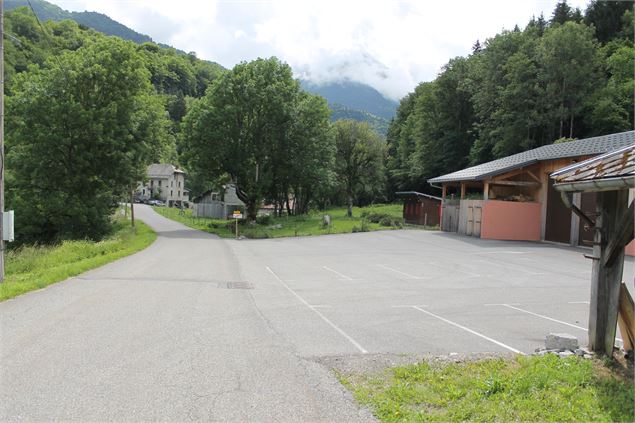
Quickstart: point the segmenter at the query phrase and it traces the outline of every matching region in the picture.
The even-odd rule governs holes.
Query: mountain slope
[[[367,123],[378,133],[386,137],[390,122],[389,120],[372,114],[365,111],[348,108],[337,103],[333,103],[328,105],[332,112],[331,121],[334,121],[344,119],[349,119]]]
[[[51,20],[56,21],[60,21],[66,19],[74,20],[79,24],[94,29],[107,35],[111,35],[115,36],[138,43],[148,42],[152,41],[151,37],[137,32],[103,14],[95,12],[70,12],[43,0],[30,0],[36,14],[41,21]],[[4,8],[8,11],[20,7],[28,6],[27,0],[6,0]]]
[[[317,84],[305,80],[301,80],[301,85],[305,90],[325,97],[330,104],[338,104],[350,109],[364,111],[376,116],[389,120],[394,117],[398,103],[385,97],[372,87],[359,83],[350,81],[346,81],[324,84]]]

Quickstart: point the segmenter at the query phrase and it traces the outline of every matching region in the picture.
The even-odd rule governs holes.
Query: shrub
[[[273,216],[268,214],[261,214],[256,217],[256,223],[260,225],[271,225],[273,222]]]

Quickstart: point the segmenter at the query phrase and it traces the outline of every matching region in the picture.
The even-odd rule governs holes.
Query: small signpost
[[[239,210],[235,210],[232,215],[232,218],[235,219],[235,227],[236,239],[238,239],[238,220],[243,218],[242,212]]]

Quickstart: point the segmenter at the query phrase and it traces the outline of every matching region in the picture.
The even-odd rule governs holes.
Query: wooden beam
[[[489,198],[489,182],[484,182],[483,191],[483,200],[488,200]]]
[[[447,194],[447,186],[448,185],[444,184],[442,186],[442,199],[445,199]]]
[[[602,260],[607,245],[611,242],[612,238],[619,235],[623,229],[618,226],[618,211],[626,208],[628,197],[628,190],[600,192],[597,194],[596,209],[597,214],[594,239],[592,277],[589,316],[589,349],[596,352],[612,356],[614,346],[618,312],[620,285],[623,273],[624,249],[618,249],[617,256],[610,266],[606,266]]]
[[[635,226],[634,221],[635,203],[631,202],[630,206],[623,212],[618,224],[616,226],[616,232],[605,249],[602,261],[604,266],[611,266],[618,255],[619,250],[623,250],[628,243],[634,239],[634,234]]]
[[[510,181],[502,180],[494,181],[494,180],[490,182],[490,184],[495,185],[517,186],[521,186],[534,187],[540,186],[541,184],[537,182],[527,181]]]
[[[461,182],[461,189],[460,198],[463,199],[465,198],[466,190],[466,184],[463,182]]]
[[[532,172],[529,170],[527,170],[527,172],[534,180],[540,184],[541,184],[541,180]]]

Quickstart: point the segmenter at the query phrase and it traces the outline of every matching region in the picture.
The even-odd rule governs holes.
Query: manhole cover
[[[227,282],[225,286],[229,289],[253,289],[253,285],[248,282],[244,282],[240,281],[242,282]]]

